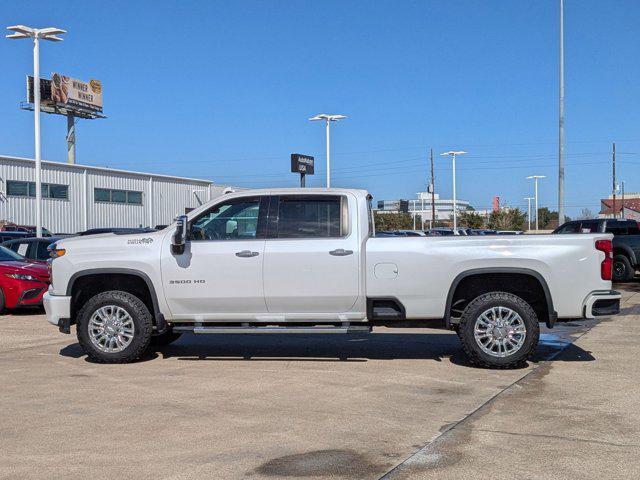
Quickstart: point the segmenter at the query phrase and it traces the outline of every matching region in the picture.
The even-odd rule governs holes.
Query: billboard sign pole
[[[305,178],[307,174],[312,175],[314,174],[314,158],[315,157],[301,154],[291,154],[291,173],[300,173],[300,184],[301,188],[305,188]]]

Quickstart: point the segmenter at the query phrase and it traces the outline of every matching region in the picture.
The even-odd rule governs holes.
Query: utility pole
[[[624,214],[625,202],[625,196],[624,181],[622,181],[621,184],[621,191],[622,201],[621,218],[623,219],[625,218]]]
[[[617,216],[616,211],[616,189],[617,191],[616,184],[616,155],[615,142],[613,143],[612,164],[612,184],[613,216],[614,220]]]
[[[560,0],[560,33],[559,56],[559,143],[558,158],[559,162],[558,191],[558,221],[560,226],[564,221],[565,216],[564,201],[564,113],[564,0]],[[537,211],[536,218],[537,220]]]
[[[431,147],[430,152],[430,157],[431,179],[431,205],[432,215],[431,224],[430,228],[434,228],[436,219],[435,214],[435,185],[433,157],[433,150]]]

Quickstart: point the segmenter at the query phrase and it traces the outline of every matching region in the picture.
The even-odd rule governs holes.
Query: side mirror
[[[186,215],[182,215],[177,218],[176,229],[173,235],[172,240],[171,250],[173,254],[183,254],[185,250],[185,246],[187,241],[187,232],[188,218]]]

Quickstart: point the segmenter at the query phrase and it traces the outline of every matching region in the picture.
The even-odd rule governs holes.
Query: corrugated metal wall
[[[140,173],[111,171],[107,169],[43,162],[42,182],[68,185],[68,200],[43,198],[43,226],[54,233],[74,233],[88,228],[153,226],[170,223],[175,216],[184,213],[185,208],[194,208],[222,193],[224,187],[205,181],[159,176]],[[7,180],[35,181],[35,169],[33,160],[0,156],[0,220],[7,220],[18,224],[35,225],[35,198],[7,196]],[[106,188],[142,192],[142,205],[94,202],[94,188]]]

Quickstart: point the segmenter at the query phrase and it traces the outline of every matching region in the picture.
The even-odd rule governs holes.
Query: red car
[[[42,298],[50,283],[50,278],[47,266],[43,264],[34,263],[26,260],[16,253],[4,247],[0,247],[0,312],[6,308],[10,309],[23,306],[36,306],[42,304]]]

